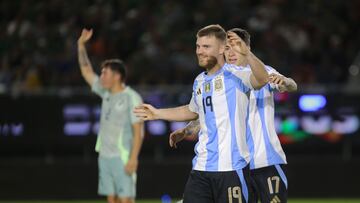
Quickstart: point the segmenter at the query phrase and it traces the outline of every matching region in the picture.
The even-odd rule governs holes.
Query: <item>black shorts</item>
[[[250,180],[250,172],[249,167],[244,167],[246,168],[235,171],[219,172],[212,172],[200,171],[192,170],[190,174],[187,182],[185,188],[183,202],[186,203],[224,203],[253,202],[253,193],[251,189]]]
[[[262,203],[287,203],[287,179],[285,173],[283,169],[285,165],[274,165],[266,167],[250,170],[251,178],[251,185],[252,189],[255,193],[255,201],[259,198]]]

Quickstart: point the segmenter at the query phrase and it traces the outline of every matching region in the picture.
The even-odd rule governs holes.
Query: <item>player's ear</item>
[[[120,73],[119,76],[119,80],[122,84],[124,81],[124,79],[122,75]]]
[[[122,77],[120,73],[116,73],[115,76],[116,81],[119,81],[121,84],[122,80]]]

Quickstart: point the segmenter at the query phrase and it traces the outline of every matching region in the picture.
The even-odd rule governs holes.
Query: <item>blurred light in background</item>
[[[165,134],[167,130],[166,123],[163,121],[159,120],[156,120],[152,121],[148,121],[147,124],[148,129],[147,127],[147,129],[149,133],[156,136],[160,136]]]
[[[320,135],[325,133],[331,130],[332,120],[330,116],[320,116],[319,118],[315,118],[311,116],[304,116],[301,120],[301,125],[304,130],[305,131],[311,134],[316,135]]]
[[[3,136],[20,136],[22,135],[24,130],[24,126],[23,123],[0,123],[0,135]]]
[[[289,100],[289,93],[287,92],[274,92],[274,100],[277,102],[285,102]]]
[[[171,122],[170,125],[170,130],[173,131],[183,128],[187,125],[187,122]]]
[[[303,111],[309,112],[316,111],[320,110],[320,109],[325,107],[327,102],[325,96],[321,95],[301,95],[299,99],[299,108]]]
[[[349,73],[353,76],[357,76],[359,73],[359,66],[355,65],[351,65],[349,69]]]
[[[93,114],[94,115],[96,120],[100,120],[101,110],[101,109],[100,105],[95,106],[92,110]]]
[[[348,116],[343,116],[343,121],[334,121],[332,127],[335,132],[343,134],[352,134],[356,132],[359,128],[359,118],[355,115],[346,115]]]
[[[163,196],[162,194],[161,201],[163,203],[171,203],[171,199],[170,195],[166,194],[164,194]]]
[[[91,127],[91,123],[89,122],[69,122],[65,124],[64,129],[64,134],[68,136],[87,136],[90,132]]]
[[[335,142],[340,140],[345,136],[355,135],[359,131],[360,125],[360,121],[359,117],[354,109],[350,109],[344,113],[340,108],[336,111],[341,112],[335,115],[324,112],[319,115],[314,115],[306,113],[300,114],[295,113],[275,114],[275,128],[282,143],[287,144],[296,143],[312,137],[317,137],[327,142]],[[86,104],[67,104],[63,108],[63,122],[64,120],[63,133],[67,136],[92,136],[97,135],[99,129],[100,107]],[[145,130],[150,137],[168,136],[170,132],[177,130],[186,126],[188,122],[171,122],[160,120],[146,122]],[[299,105],[302,110],[308,112],[314,112],[326,106],[326,98],[321,95],[302,95],[299,100]],[[20,123],[0,123],[0,132],[1,136],[19,136],[23,134],[27,125]],[[192,141],[197,141],[197,135],[185,137],[185,140]]]
[[[72,105],[66,105],[63,109],[63,114],[66,119],[78,119],[76,118],[88,119],[90,114],[89,109],[87,105],[79,104],[76,104]]]
[[[97,135],[99,131],[100,126],[100,122],[96,121],[98,122],[95,122],[92,129],[93,133],[93,134]]]

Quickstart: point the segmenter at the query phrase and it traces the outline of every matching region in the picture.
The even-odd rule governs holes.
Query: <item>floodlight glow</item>
[[[327,101],[324,95],[302,95],[299,100],[299,108],[303,111],[311,112],[313,111],[317,111],[322,108],[326,106]]]
[[[149,133],[156,136],[160,136],[165,134],[167,129],[166,125],[164,121],[156,120],[152,121],[149,121],[147,126],[148,132],[151,132]]]

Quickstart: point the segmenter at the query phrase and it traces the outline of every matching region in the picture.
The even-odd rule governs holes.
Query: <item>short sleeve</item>
[[[129,110],[130,110],[131,123],[133,124],[138,122],[141,120],[137,117],[136,117],[133,111],[133,109],[137,106],[138,106],[143,103],[143,101],[141,97],[136,91],[132,90],[130,94],[129,93],[130,101],[130,106]]]
[[[107,91],[105,88],[103,88],[101,84],[98,76],[96,76],[93,83],[91,87],[92,91],[93,92],[98,95],[99,95],[102,99]]]
[[[229,65],[226,67],[226,71],[228,71],[239,86],[238,86],[243,92],[247,92],[254,89],[250,81],[251,73],[252,75],[251,69],[247,67],[242,67],[233,65]]]
[[[235,75],[240,79],[241,79],[242,83],[248,88],[251,90],[253,90],[254,89],[251,83],[251,79],[250,78],[252,73],[251,70],[247,69],[243,69],[245,70],[239,70],[235,71]]]
[[[192,97],[188,106],[190,111],[196,113],[198,113],[198,106],[195,101],[194,95],[192,95]]]

